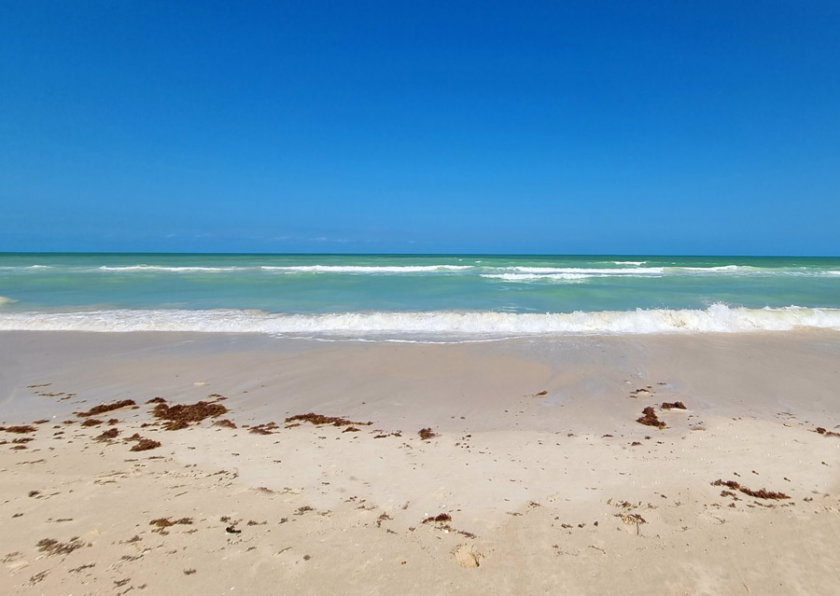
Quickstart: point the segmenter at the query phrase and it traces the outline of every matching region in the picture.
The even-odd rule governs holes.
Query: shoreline
[[[746,593],[826,592],[838,572],[830,554],[840,532],[840,473],[838,469],[840,409],[834,388],[840,384],[840,333],[810,332],[782,333],[540,338],[465,344],[388,344],[291,340],[242,334],[0,332],[2,427],[49,419],[30,434],[0,433],[1,513],[8,521],[3,590],[10,593],[96,592],[115,587],[165,593],[238,590],[268,591],[279,582],[304,594],[344,588],[352,593],[515,590],[565,589],[574,592]],[[159,396],[169,404],[222,403],[234,428],[214,426],[212,417],[174,432],[162,429],[146,402]],[[140,408],[114,410],[115,423],[82,427],[77,411],[132,398]],[[311,412],[350,420],[360,431],[285,419]],[[88,545],[63,554],[44,554],[36,545],[45,538],[67,545],[73,536]],[[134,454],[124,439],[135,433],[162,443],[159,448]],[[666,428],[644,426],[636,421],[650,405]],[[192,520],[157,531],[149,522],[162,518]],[[758,498],[740,490],[785,493],[786,499]],[[118,429],[115,439],[96,441],[106,427]],[[683,402],[688,409],[663,409],[661,404]],[[421,439],[419,430],[429,428],[435,437]],[[445,513],[447,520],[422,522]],[[419,577],[435,578],[421,588]]]

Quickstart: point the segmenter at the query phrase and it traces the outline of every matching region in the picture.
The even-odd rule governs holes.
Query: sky
[[[343,1],[214,2],[4,0],[0,5],[0,251],[82,251],[822,255],[840,255],[840,5],[836,1],[570,2]]]

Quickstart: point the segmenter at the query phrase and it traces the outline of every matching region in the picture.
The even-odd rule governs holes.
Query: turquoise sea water
[[[561,333],[637,333],[778,330],[806,327],[840,329],[840,258],[771,258],[624,256],[360,255],[26,254],[0,254],[0,329],[73,329],[97,331],[166,330],[231,331],[352,337],[464,337]]]

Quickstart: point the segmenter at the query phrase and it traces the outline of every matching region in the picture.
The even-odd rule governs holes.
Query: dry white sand
[[[0,332],[0,488],[2,593],[55,594],[406,593],[504,593],[743,594],[835,593],[840,575],[840,335],[834,333],[560,338],[455,345],[332,343],[231,335],[25,333]],[[214,401],[230,411],[179,430],[166,431],[152,415],[155,396],[172,405]],[[286,418],[310,412],[354,421],[355,433],[344,426],[285,423]],[[137,404],[88,418],[73,414],[128,398]],[[162,443],[155,449],[131,452],[134,434]],[[665,429],[636,422],[649,405]],[[680,401],[688,408],[664,410],[661,403]],[[8,432],[14,425],[33,425],[33,432]],[[109,428],[119,432],[113,439],[95,440]],[[212,424],[222,418],[234,422],[236,429]],[[426,427],[436,434],[426,441],[417,432]],[[81,426],[92,417],[103,424]]]

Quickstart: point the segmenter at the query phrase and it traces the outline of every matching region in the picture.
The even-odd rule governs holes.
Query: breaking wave
[[[432,311],[426,312],[370,312],[293,315],[240,310],[115,310],[51,313],[0,313],[0,330],[31,330],[109,332],[167,331],[194,332],[253,333],[279,335],[336,336],[351,338],[390,337],[400,338],[427,337],[457,339],[496,338],[536,335],[575,335],[728,333],[817,329],[840,330],[840,309],[820,309],[797,307],[750,309],[716,304],[702,310],[639,309],[630,311],[612,311],[532,314],[528,313]]]

